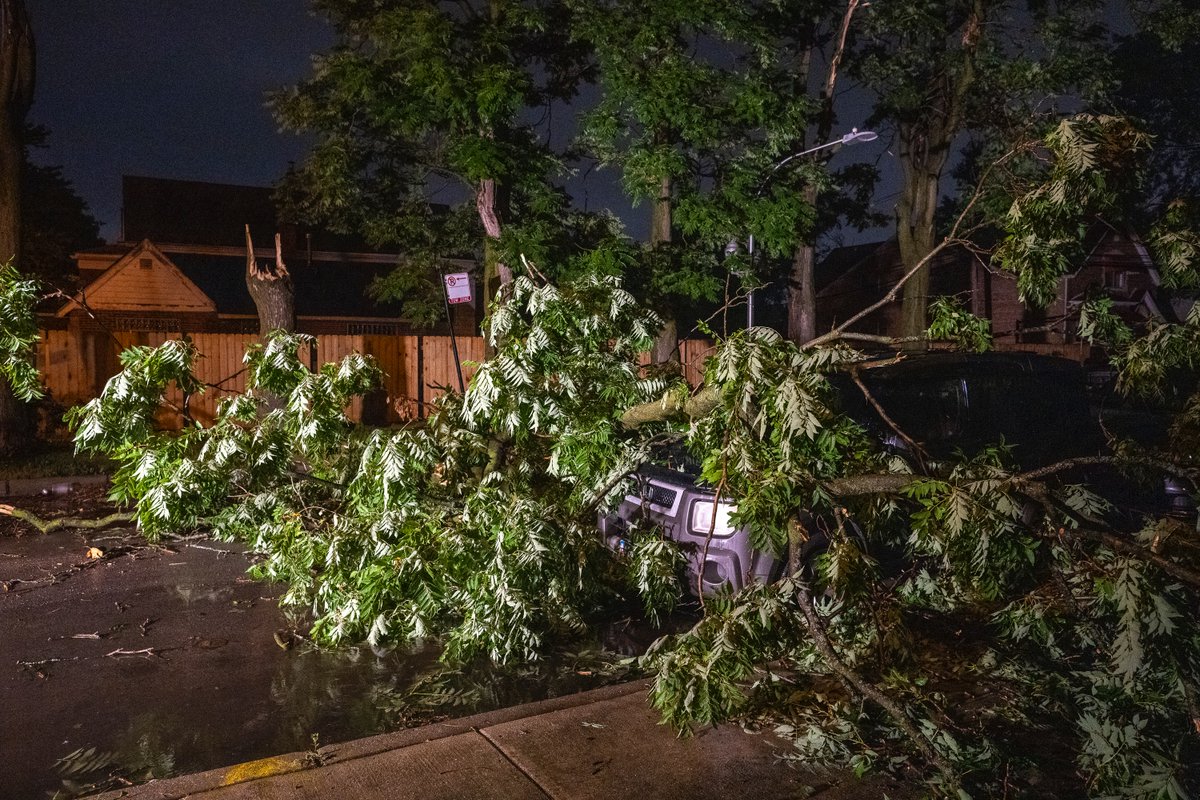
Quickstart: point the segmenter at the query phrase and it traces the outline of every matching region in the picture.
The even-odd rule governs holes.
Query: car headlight
[[[715,503],[711,500],[693,500],[689,517],[689,528],[692,533],[707,537],[711,531],[713,538],[726,538],[733,535],[736,530],[731,521],[730,516],[736,509],[736,505],[729,503]],[[714,520],[714,505],[715,507],[715,523]]]

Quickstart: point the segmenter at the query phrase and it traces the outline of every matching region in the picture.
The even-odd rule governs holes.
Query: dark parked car
[[[929,457],[942,460],[958,450],[969,454],[1002,441],[1011,448],[1013,460],[1023,469],[1032,469],[1068,458],[1104,452],[1104,438],[1088,399],[1086,376],[1080,364],[1064,359],[1023,353],[927,353],[861,371],[863,383],[888,416],[911,438],[920,443]],[[619,550],[626,548],[629,524],[640,515],[659,525],[668,537],[681,544],[689,556],[687,586],[694,591],[702,572],[705,594],[727,585],[739,590],[751,581],[772,580],[782,567],[775,555],[752,547],[748,532],[731,525],[732,503],[714,503],[714,489],[697,483],[695,467],[677,453],[673,459],[639,468],[637,487],[614,512],[602,517],[599,525],[610,546]],[[912,458],[908,445],[887,425],[859,388],[845,376],[833,376],[843,410],[878,437],[887,449]],[[1150,491],[1152,510],[1175,510],[1186,514],[1192,499],[1183,487],[1169,482],[1164,488]],[[1147,506],[1146,493],[1109,474],[1099,477],[1105,497]],[[1093,480],[1095,475],[1076,475],[1075,480]],[[713,535],[704,553],[710,529]]]

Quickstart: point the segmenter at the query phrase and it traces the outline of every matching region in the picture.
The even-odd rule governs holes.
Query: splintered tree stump
[[[275,255],[274,264],[260,265],[255,257],[249,225],[245,225],[247,257],[246,286],[257,309],[260,336],[265,338],[272,330],[295,332],[296,322],[293,282],[282,257],[280,234],[275,234]]]

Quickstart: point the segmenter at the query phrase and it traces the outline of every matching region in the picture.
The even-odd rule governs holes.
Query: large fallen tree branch
[[[693,419],[706,415],[717,406],[720,396],[720,387],[708,386],[693,395],[686,395],[677,391],[669,391],[659,399],[634,406],[626,410],[620,418],[621,424],[628,429],[636,428],[647,423],[666,420],[681,415]]]
[[[28,511],[8,505],[0,505],[0,515],[8,516],[23,521],[37,529],[41,534],[47,534],[60,529],[83,529],[92,530],[104,528],[118,524],[133,522],[136,518],[134,512],[118,512],[96,519],[86,519],[74,517],[60,517],[52,519],[44,519]]]

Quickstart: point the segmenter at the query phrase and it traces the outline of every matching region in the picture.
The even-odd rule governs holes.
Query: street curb
[[[116,800],[120,798],[136,798],[140,800],[181,800],[189,796],[255,780],[351,761],[479,730],[522,719],[528,719],[568,709],[611,701],[644,691],[649,687],[649,680],[641,679],[452,720],[377,735],[321,747],[315,752],[295,752],[176,777],[151,781],[145,784],[90,796],[84,800]]]
[[[3,479],[0,483],[0,497],[12,497],[38,495],[44,492],[48,494],[66,494],[74,490],[78,486],[99,485],[109,481],[109,476],[104,474],[92,474],[86,475],[34,478]]]

